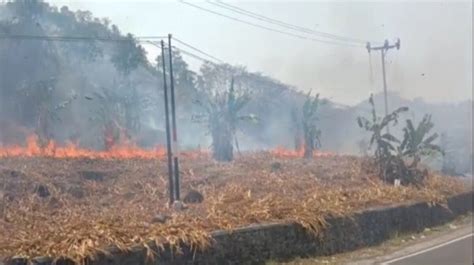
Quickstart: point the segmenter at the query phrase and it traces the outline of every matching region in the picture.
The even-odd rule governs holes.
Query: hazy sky
[[[457,101],[472,98],[472,3],[468,1],[441,1],[437,2],[417,1],[388,1],[356,1],[244,1],[233,1],[228,3],[269,17],[315,30],[364,40],[377,41],[401,39],[401,50],[389,50],[387,57],[387,78],[389,90],[397,91],[407,98],[422,97],[430,101]],[[108,18],[124,32],[136,35],[165,35],[169,33],[229,63],[244,65],[250,70],[261,72],[305,91],[312,89],[333,100],[347,104],[356,103],[365,98],[372,92],[382,91],[380,52],[373,52],[371,56],[373,75],[371,83],[368,51],[363,47],[348,47],[303,40],[257,28],[208,13],[183,4],[177,1],[126,1],[100,0],[94,1],[49,1],[59,6],[67,5],[72,9],[90,10],[95,16]],[[286,31],[285,29],[221,9],[203,1],[199,2],[193,1],[197,5],[258,24]],[[200,62],[189,57],[188,61],[196,70]],[[150,56],[154,56],[157,51],[147,46]]]

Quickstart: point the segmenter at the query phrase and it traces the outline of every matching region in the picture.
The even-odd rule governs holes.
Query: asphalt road
[[[460,265],[473,265],[473,234],[471,233],[434,246],[426,249],[420,250],[414,253],[389,260],[382,263],[388,265]]]

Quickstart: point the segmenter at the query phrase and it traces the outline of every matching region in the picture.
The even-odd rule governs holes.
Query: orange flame
[[[0,146],[0,158],[9,157],[38,157],[61,158],[78,158],[101,159],[160,159],[165,158],[167,153],[165,147],[159,146],[153,150],[143,149],[132,143],[126,143],[111,145],[108,150],[104,151],[92,150],[79,147],[75,144],[70,142],[65,144],[64,146],[60,146],[55,142],[51,140],[42,148],[38,143],[38,137],[35,135],[31,135],[27,138],[25,146],[14,145],[14,146]],[[278,147],[269,151],[273,156],[283,158],[296,158],[304,156],[304,147],[297,150],[290,150],[282,147]],[[184,151],[180,152],[180,156],[191,159],[197,159],[203,157],[209,157],[209,150],[197,149],[199,150]],[[312,157],[328,157],[336,155],[329,152],[324,152],[315,150]]]
[[[303,157],[305,151],[303,146],[297,150],[292,150],[286,149],[282,147],[278,147],[270,151],[271,154],[277,157],[284,158],[292,158]],[[313,150],[313,157],[328,157],[336,155],[330,152],[325,152],[317,150]]]
[[[153,150],[146,150],[131,144],[113,145],[108,151],[100,151],[81,148],[72,143],[68,143],[64,146],[58,146],[55,141],[50,141],[42,148],[38,143],[38,138],[36,135],[32,135],[27,138],[26,146],[12,146],[0,147],[0,158],[7,157],[32,157],[36,156],[40,157],[61,158],[79,158],[102,159],[158,159],[166,157],[166,149],[159,146]],[[203,155],[207,155],[204,151],[200,150],[198,151],[189,151],[181,152],[182,157],[197,158]]]

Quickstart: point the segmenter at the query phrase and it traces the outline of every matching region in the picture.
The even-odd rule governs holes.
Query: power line
[[[108,38],[100,37],[78,36],[70,36],[36,35],[32,35],[12,34],[14,35],[8,34],[0,35],[0,39],[10,39],[29,40],[33,40],[56,41],[91,41],[114,42],[129,42],[133,40],[128,38]],[[136,37],[132,37],[137,41],[149,39],[159,39],[166,38],[166,36],[140,36]]]
[[[172,48],[173,48],[184,54],[185,54],[193,58],[201,61],[207,63],[209,63],[217,65],[217,63],[211,61],[203,58],[198,55],[195,54],[191,52],[185,50],[181,48],[175,47],[177,46],[172,46]],[[160,47],[162,46],[158,46],[160,45],[152,41],[145,41],[145,42],[150,44],[156,47]],[[167,47],[166,43],[165,45],[165,49]]]
[[[357,43],[364,44],[368,41],[365,40],[348,37],[329,33],[318,31],[288,23],[278,20],[267,17],[229,4],[219,1],[215,2],[208,0],[207,2],[211,4],[227,10],[241,14],[259,20],[276,25],[292,30],[304,33],[323,37],[340,41],[354,42]]]
[[[221,63],[225,63],[223,61],[203,51],[195,47],[180,40],[174,37],[173,36],[173,40],[174,40],[179,43],[198,52],[215,60]]]
[[[180,0],[179,2],[201,10],[210,13],[223,17],[236,21],[259,28],[278,33],[305,40],[313,41],[318,42],[335,45],[338,45],[354,47],[363,47],[363,45],[358,45],[349,43],[335,42],[333,41],[310,38],[300,35],[272,28],[264,26],[250,22],[237,18],[220,13],[203,7]]]
[[[131,41],[130,39],[120,38],[121,39],[115,38],[87,37],[88,36],[63,36],[41,35],[17,35],[19,34],[12,35],[0,35],[0,39],[9,39],[32,40],[57,41],[73,41],[93,41],[116,42],[127,42]],[[181,40],[174,38],[175,40],[183,45],[188,47],[220,63],[224,63],[225,62]],[[157,44],[149,40],[167,38],[167,36],[141,36],[133,38],[138,42],[141,43],[145,42],[153,45],[159,47]],[[179,48],[173,46],[173,47],[186,54],[200,60],[207,62],[212,62],[192,53]]]
[[[12,35],[0,35],[0,39],[9,39],[30,40],[53,41],[66,41],[64,42],[72,41],[70,42],[79,41],[93,41],[116,42],[126,42],[131,41],[130,39],[106,38],[97,37],[77,36],[63,36],[41,35]],[[158,39],[167,38],[167,36],[141,36],[139,37],[134,37],[137,42],[142,43],[148,43],[160,48],[160,46],[154,42],[149,39]],[[180,40],[176,40],[176,41],[213,59],[221,63],[225,63],[223,61],[211,55]],[[177,47],[173,46],[176,49],[185,54],[201,61],[216,64],[209,60],[203,58],[197,55]]]
[[[165,39],[168,37],[166,36],[138,36],[133,38],[141,40],[150,39]]]
[[[178,48],[175,46],[172,47],[178,50],[182,53],[194,58],[195,59],[202,61],[205,63],[209,63],[212,64],[217,65],[217,63],[207,60],[201,57],[199,57],[199,56],[187,51],[180,48]]]

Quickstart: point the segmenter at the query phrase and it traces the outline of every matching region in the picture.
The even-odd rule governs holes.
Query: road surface
[[[451,240],[441,243],[431,247],[419,250],[415,252],[382,262],[383,265],[422,265],[426,264],[433,265],[473,265],[473,233],[469,234],[460,236]]]

